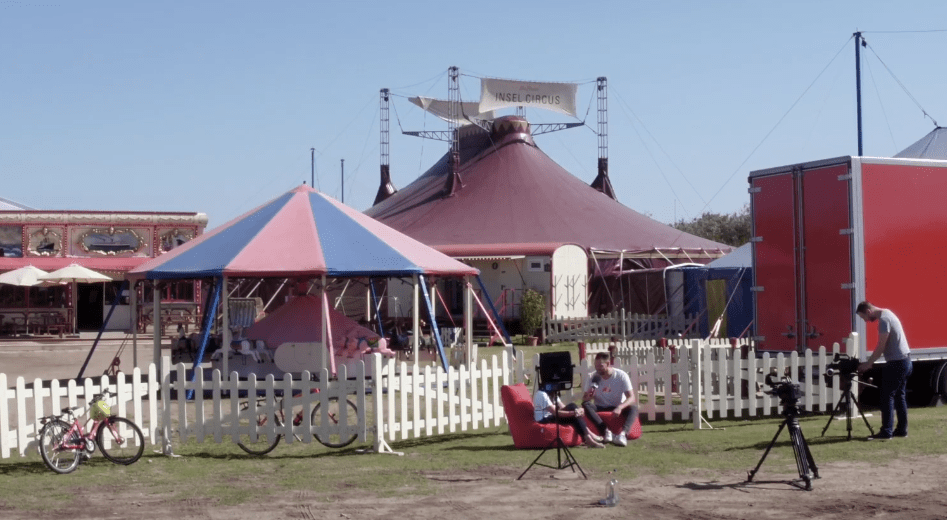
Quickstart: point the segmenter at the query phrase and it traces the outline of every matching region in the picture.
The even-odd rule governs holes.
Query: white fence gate
[[[544,317],[542,328],[546,342],[580,342],[607,341],[614,337],[621,340],[636,339],[646,339],[651,340],[664,337],[673,337],[685,332],[688,326],[697,318],[693,315],[671,316],[636,314],[627,314],[623,310],[604,315],[575,318],[556,318]]]

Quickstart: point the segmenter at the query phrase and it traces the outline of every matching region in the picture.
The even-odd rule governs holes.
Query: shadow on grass
[[[433,437],[425,437],[398,441],[389,443],[393,450],[423,447],[428,447],[460,441],[470,441],[504,437],[509,439],[510,446],[477,446],[477,448],[498,450],[496,449],[501,449],[512,448],[512,440],[506,432],[493,431],[493,432],[468,433],[458,434],[449,434]],[[450,447],[445,449],[467,449],[472,448],[469,446],[459,446],[455,447]]]
[[[209,460],[281,459],[286,460],[319,459],[325,459],[372,453],[372,444],[355,444],[342,448],[332,449],[328,448],[324,449],[320,444],[313,442],[319,451],[288,452],[289,448],[284,448],[281,453],[281,445],[267,455],[254,455],[243,452],[233,444],[234,450],[221,451],[221,448],[201,449],[202,445],[198,444],[179,446],[175,448],[175,454],[184,457]],[[494,438],[509,437],[505,432],[481,432],[477,433],[448,434],[434,437],[426,437],[387,442],[393,451],[397,451],[415,448],[429,448],[456,442],[478,442],[482,444],[483,440]],[[511,439],[509,445],[491,446],[468,446],[448,447],[447,450],[513,450]],[[293,446],[303,444],[298,440]],[[221,446],[215,443],[211,446]]]
[[[41,461],[30,461],[28,462],[21,462],[0,464],[0,475],[16,477],[20,475],[35,474],[40,474],[44,473],[55,474]]]
[[[764,489],[769,490],[773,490],[776,486],[783,487],[789,491],[806,491],[792,482],[796,479],[790,480],[766,480],[744,481],[736,483],[727,484],[715,482],[698,483],[694,482],[689,482],[675,487],[695,491],[717,491],[730,489],[747,493],[755,489],[760,490]]]

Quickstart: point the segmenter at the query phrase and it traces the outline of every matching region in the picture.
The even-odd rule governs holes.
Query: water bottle
[[[614,507],[618,504],[619,500],[617,488],[617,479],[611,479],[606,486],[606,497],[602,500],[600,500],[600,504],[609,507]]]

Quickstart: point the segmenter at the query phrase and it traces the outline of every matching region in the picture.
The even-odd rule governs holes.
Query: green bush
[[[546,308],[545,299],[542,294],[532,289],[527,289],[523,294],[521,301],[520,314],[520,323],[523,333],[528,336],[533,336],[542,325],[544,315]]]

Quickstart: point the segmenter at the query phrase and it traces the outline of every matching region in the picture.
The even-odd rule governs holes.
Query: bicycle
[[[261,433],[256,435],[256,440],[248,433],[241,433],[239,437],[238,446],[249,454],[262,456],[272,451],[281,440],[282,434],[278,433],[271,437]],[[356,440],[358,433],[325,435],[317,432],[313,437],[326,447],[339,448],[347,446]],[[355,404],[350,400],[346,399],[345,417],[347,430],[354,432],[358,424],[358,410]],[[338,425],[340,421],[339,399],[331,396],[328,400],[327,420],[332,424]],[[283,409],[284,398],[280,397],[276,411],[272,414],[272,419],[276,425],[277,431],[285,425],[285,415]],[[240,405],[240,416],[239,420],[241,431],[249,429],[252,417],[247,417],[245,413],[250,407],[250,401],[242,401]],[[315,402],[310,416],[312,425],[318,429],[322,424],[321,402]],[[264,411],[258,415],[253,423],[257,426],[264,426],[269,419]],[[293,418],[293,426],[302,424],[304,408],[300,408]],[[256,397],[258,407],[266,402],[266,397]],[[303,440],[294,433],[294,438],[298,441]],[[311,392],[318,393],[318,389]]]
[[[114,463],[122,465],[129,465],[140,459],[144,449],[144,437],[140,428],[131,420],[113,415],[105,398],[117,395],[105,389],[102,394],[95,394],[89,403],[89,414],[92,425],[88,431],[84,430],[83,424],[74,412],[82,407],[62,408],[62,414],[46,416],[40,419],[42,426],[39,435],[38,449],[45,464],[56,473],[65,474],[74,471],[82,460],[87,460],[98,446],[104,457]],[[62,419],[67,416],[72,424]]]

